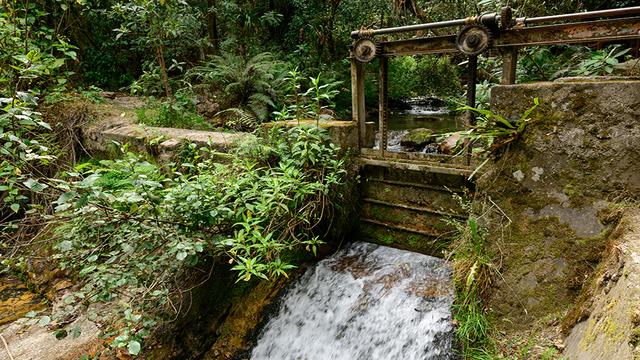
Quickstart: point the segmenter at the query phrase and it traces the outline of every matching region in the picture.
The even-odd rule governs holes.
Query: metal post
[[[379,144],[381,156],[384,158],[388,143],[387,124],[388,100],[388,59],[385,57],[380,57],[379,61],[379,131],[380,139]]]
[[[517,47],[511,47],[504,50],[503,55],[503,64],[501,84],[504,85],[514,84],[516,80],[517,57],[518,51]]]
[[[364,85],[364,65],[353,58],[351,60],[351,73],[352,95],[352,120],[357,124],[359,144],[360,148],[364,147],[366,140],[366,129]]]
[[[467,89],[467,106],[475,108],[476,104],[476,88],[477,66],[477,55],[471,55],[468,59]],[[467,111],[465,118],[466,118],[465,125],[467,129],[475,124],[475,114],[471,111]],[[472,145],[467,138],[464,145],[468,165],[471,161],[472,149]]]

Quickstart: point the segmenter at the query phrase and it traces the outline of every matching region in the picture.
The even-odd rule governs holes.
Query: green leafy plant
[[[530,120],[529,116],[539,106],[539,100],[535,97],[533,106],[525,111],[517,120],[511,121],[490,110],[480,109],[466,106],[458,108],[459,111],[470,111],[477,115],[475,118],[475,124],[464,130],[445,134],[441,137],[445,138],[456,135],[458,138],[457,144],[459,145],[467,141],[471,143],[479,143],[482,147],[473,149],[476,151],[492,153],[518,139],[525,129]]]
[[[484,234],[480,227],[476,218],[470,216],[465,225],[458,225],[460,236],[453,246],[454,282],[456,290],[456,300],[454,306],[454,318],[457,323],[456,334],[463,347],[467,358],[475,358],[474,353],[482,353],[484,348],[489,345],[489,324],[484,303],[484,298],[489,288],[493,271],[492,256],[486,252],[484,241]]]
[[[135,0],[137,1],[115,3],[111,8],[111,12],[117,14],[121,20],[120,26],[115,31],[117,40],[123,37],[127,38],[139,48],[154,54],[157,67],[152,67],[144,76],[150,78],[158,78],[158,84],[162,84],[162,89],[168,98],[173,93],[170,84],[169,73],[171,61],[167,61],[167,47],[176,43],[194,43],[193,35],[196,31],[198,24],[197,20],[198,14],[197,9],[191,6],[187,2],[179,0],[164,0],[159,2],[150,0]],[[142,86],[138,83],[133,87],[132,92],[138,89],[151,90],[146,86]],[[149,79],[140,79],[140,81],[149,84]]]
[[[298,120],[307,119],[315,119],[317,125],[322,113],[330,110],[334,108],[333,100],[339,91],[335,89],[341,82],[337,81],[336,82],[324,83],[321,79],[321,74],[309,78],[310,84],[306,91],[301,92],[303,78],[297,68],[288,73],[288,75],[285,79],[286,87],[288,93],[286,97],[286,102],[283,106],[281,111],[273,111],[276,120],[289,120],[294,119]]]
[[[568,76],[598,76],[611,74],[618,63],[623,59],[630,49],[623,49],[619,44],[600,50],[592,50],[584,46],[566,45],[558,45],[556,46],[527,48],[522,51],[523,55],[518,67],[518,82],[542,81],[548,81]]]
[[[15,224],[7,220],[18,218],[18,214],[28,210],[38,197],[43,197],[50,187],[51,180],[44,170],[56,157],[47,138],[44,134],[51,131],[51,126],[42,119],[42,114],[37,110],[39,94],[46,90],[58,91],[66,85],[68,72],[64,72],[64,66],[67,60],[75,59],[75,47],[69,44],[61,37],[54,37],[53,30],[40,23],[45,14],[24,4],[12,3],[0,8],[0,69],[0,91],[3,95],[0,99],[0,232],[15,228]],[[28,12],[29,8],[33,11],[30,16],[22,17],[22,10]],[[20,4],[27,6],[26,10],[19,8]]]
[[[117,318],[105,313],[102,321],[112,324],[113,346],[125,348],[132,354],[157,324],[174,316],[181,293],[180,283],[194,266],[203,266],[212,258],[231,263],[239,281],[255,278],[274,279],[286,275],[296,265],[288,262],[286,254],[298,251],[316,252],[321,243],[322,231],[330,226],[340,188],[345,181],[344,161],[324,130],[315,127],[275,128],[267,138],[250,137],[239,146],[231,165],[215,164],[208,148],[196,152],[191,149],[184,154],[193,162],[169,165],[171,171],[167,172],[124,148],[125,158],[85,164],[78,166],[64,192],[56,202],[56,253],[62,267],[76,274],[77,289],[64,300],[69,305],[52,317],[54,324],[64,323],[78,309],[72,304],[108,302],[120,307]]]
[[[206,121],[203,117],[196,113],[196,107],[193,97],[178,91],[174,98],[158,101],[154,99],[150,99],[145,107],[136,110],[138,122],[145,125],[163,127],[181,128],[201,130],[208,130],[212,129],[212,125]]]
[[[224,110],[217,115],[231,114],[234,120],[231,124],[240,129],[245,128],[253,128],[258,124],[265,121],[273,109],[281,92],[282,72],[283,63],[277,60],[269,53],[262,53],[246,59],[244,57],[228,53],[213,57],[203,65],[194,67],[189,71],[188,76],[198,81],[207,88],[220,93],[221,106]]]
[[[631,49],[629,48],[621,49],[620,45],[616,45],[608,49],[598,50],[591,52],[589,58],[582,60],[576,69],[572,70],[570,75],[581,76],[608,75],[614,71],[614,67],[619,63],[620,59],[624,57]]]
[[[454,319],[456,326],[456,338],[463,350],[463,359],[496,359],[493,340],[491,338],[491,324],[487,312],[486,303],[493,278],[498,273],[493,261],[493,256],[487,248],[485,242],[487,231],[480,224],[482,216],[473,214],[465,221],[451,219],[449,223],[456,229],[456,235],[450,245],[447,257],[452,261],[454,273],[453,278],[456,295],[453,307]],[[455,194],[464,209],[471,211],[471,204]]]

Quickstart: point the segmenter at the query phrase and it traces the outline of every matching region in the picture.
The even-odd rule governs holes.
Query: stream
[[[398,107],[390,107],[389,111],[387,129],[388,127],[388,151],[394,152],[407,151],[416,151],[416,149],[410,149],[402,146],[401,141],[407,134],[410,130],[423,128],[431,130],[435,133],[445,133],[460,130],[464,128],[463,120],[452,111],[447,108],[442,102],[437,99],[425,98],[404,99],[402,108]],[[425,153],[432,153],[437,152],[437,146],[428,145],[417,151]],[[378,117],[376,117],[372,120],[375,122],[376,136],[375,144],[374,148],[379,148]]]
[[[453,297],[450,266],[442,259],[420,254],[357,241],[311,268],[297,281],[292,284],[280,301],[279,310],[265,325],[252,352],[251,359],[307,360],[328,359],[336,360],[431,359],[454,359],[452,348],[453,331],[451,308]]]

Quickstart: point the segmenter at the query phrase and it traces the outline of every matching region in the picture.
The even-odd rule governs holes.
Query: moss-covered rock
[[[405,147],[417,149],[421,148],[427,145],[427,144],[434,143],[436,139],[432,130],[424,128],[419,128],[417,129],[413,129],[408,131],[406,135],[400,140],[400,144]]]
[[[568,334],[564,355],[571,359],[591,360],[600,359],[637,359],[640,355],[638,348],[640,336],[640,278],[640,262],[638,258],[640,251],[640,210],[633,208],[625,211],[621,221],[607,241],[607,246],[603,260],[586,286],[572,310],[562,323],[564,332]]]

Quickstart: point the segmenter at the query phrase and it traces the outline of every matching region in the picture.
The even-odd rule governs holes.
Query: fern
[[[254,123],[250,128],[264,121],[275,108],[275,102],[282,91],[283,68],[284,63],[275,59],[271,53],[261,53],[247,59],[231,53],[224,54],[212,57],[207,63],[190,70],[188,76],[199,81],[204,85],[217,90],[222,90],[222,108],[226,109],[217,114],[232,114],[231,123],[243,124],[242,128]]]

